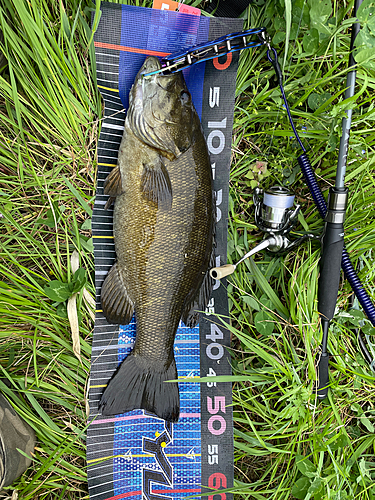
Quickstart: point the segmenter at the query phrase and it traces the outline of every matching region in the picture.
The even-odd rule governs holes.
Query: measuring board
[[[87,455],[89,491],[91,500],[117,500],[130,497],[138,499],[179,499],[209,491],[230,488],[233,483],[233,441],[231,383],[205,383],[183,382],[184,378],[196,378],[209,375],[227,375],[231,373],[229,356],[225,348],[230,342],[230,336],[216,315],[228,316],[228,304],[225,283],[216,282],[207,310],[196,328],[189,329],[181,322],[177,332],[174,347],[180,383],[180,420],[173,425],[142,410],[136,410],[112,417],[103,417],[98,410],[98,404],[105,387],[120,363],[131,351],[135,340],[136,324],[134,319],[126,326],[108,324],[101,310],[100,297],[102,283],[115,258],[112,222],[113,209],[103,210],[108,197],[103,194],[103,181],[116,165],[119,145],[123,134],[129,92],[139,69],[147,55],[161,56],[242,29],[242,20],[206,17],[102,2],[102,16],[94,38],[97,70],[97,81],[105,106],[98,146],[98,168],[96,197],[92,221],[95,261],[95,277],[97,308],[93,338],[89,398],[90,414],[87,436]],[[216,265],[226,263],[228,188],[235,87],[238,54],[229,54],[218,59],[199,64],[184,71],[184,76],[202,124],[210,154],[217,204]],[[230,498],[230,494],[222,493],[220,499]]]

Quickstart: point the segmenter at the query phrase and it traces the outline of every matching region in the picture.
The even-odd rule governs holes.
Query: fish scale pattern
[[[201,140],[195,142],[189,150],[172,162],[165,162],[172,186],[172,207],[168,209],[146,206],[141,192],[137,172],[130,172],[125,182],[125,193],[117,199],[114,214],[114,222],[116,234],[117,265],[124,270],[124,277],[128,292],[134,300],[138,326],[137,352],[160,364],[170,364],[170,352],[173,341],[173,334],[181,317],[186,296],[192,291],[195,296],[203,277],[197,282],[201,269],[206,273],[213,245],[213,229],[212,184],[210,178],[210,167],[206,145],[201,133]],[[145,246],[142,241],[142,232],[144,227],[149,227],[152,235]],[[194,156],[198,157],[200,164],[196,164]]]

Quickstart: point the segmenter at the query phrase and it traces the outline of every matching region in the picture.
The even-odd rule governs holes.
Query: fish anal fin
[[[123,193],[123,189],[120,169],[117,164],[110,173],[105,180],[103,186],[105,195],[109,195],[110,197],[105,206],[105,209],[108,209],[112,204],[117,196],[121,195]]]
[[[181,318],[185,325],[190,328],[194,328],[199,322],[199,311],[205,311],[209,301],[215,281],[211,277],[209,272],[212,267],[215,267],[215,256],[214,247],[213,247],[210,259],[208,268],[204,276],[202,283],[194,297],[186,302]]]
[[[158,206],[162,206],[166,208],[170,208],[172,201],[172,187],[169,175],[167,170],[160,158],[153,164],[144,164],[141,180],[141,190],[145,198],[149,201],[151,201]]]
[[[101,301],[103,312],[108,322],[114,324],[120,324],[125,325],[129,323],[134,313],[134,304],[129,296],[119,267],[117,263],[115,263],[108,273],[101,290]]]

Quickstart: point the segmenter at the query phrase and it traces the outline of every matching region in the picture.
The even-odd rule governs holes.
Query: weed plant
[[[94,29],[99,17],[99,6],[76,0],[0,0],[0,24],[5,38],[1,46],[5,56],[0,69],[0,386],[21,416],[34,428],[38,441],[32,467],[10,488],[0,494],[0,498],[10,498],[15,488],[22,499],[88,499],[85,468],[86,395],[90,362],[90,343],[93,324],[89,294],[94,295],[92,246],[90,225],[96,180],[96,146],[103,106],[96,87],[95,62],[89,19],[94,12]],[[313,385],[320,338],[316,298],[320,248],[312,242],[286,255],[260,254],[242,264],[228,282],[232,347],[235,444],[236,497],[252,499],[374,499],[375,375],[360,354],[353,328],[361,326],[367,334],[373,331],[361,312],[349,308],[350,286],[342,280],[329,345],[332,358],[330,369],[331,389],[327,400],[318,404]],[[346,182],[350,191],[345,243],[367,291],[374,299],[374,178],[373,173],[375,64],[374,7],[366,0],[360,16],[362,24],[356,94],[350,101],[344,99],[353,2],[324,0],[256,0],[244,17],[245,27],[266,26],[283,67],[286,92],[296,126],[308,151],[324,194],[334,182],[342,118],[347,107],[354,106]],[[291,131],[272,69],[263,49],[241,53],[237,84],[230,193],[228,260],[234,262],[263,237],[254,224],[252,193],[255,186],[265,188],[278,184],[292,188],[301,207],[298,230],[320,234],[323,225],[295,162],[300,151]],[[73,296],[78,314],[80,350],[72,336],[67,310]]]

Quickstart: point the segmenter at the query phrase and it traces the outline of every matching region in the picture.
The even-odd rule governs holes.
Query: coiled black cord
[[[316,179],[315,174],[305,148],[299,136],[294,124],[286,97],[283,85],[283,79],[281,69],[278,63],[277,53],[274,48],[269,47],[267,53],[267,57],[274,67],[287,112],[294,134],[304,153],[297,158],[306,183],[317,207],[321,217],[324,219],[327,212],[327,206],[324,198]],[[371,323],[375,328],[375,308],[367,292],[364,288],[351,262],[346,248],[344,247],[342,258],[342,268],[347,279]]]

